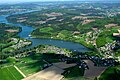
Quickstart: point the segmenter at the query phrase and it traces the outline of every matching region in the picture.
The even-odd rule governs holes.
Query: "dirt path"
[[[106,67],[98,67],[93,65],[95,64],[91,61],[89,60],[84,60],[87,64],[89,68],[88,70],[85,70],[84,76],[88,78],[100,76],[98,75],[102,75],[100,74],[106,70]]]
[[[28,77],[23,79],[24,80],[61,80],[63,77],[63,75],[60,75],[65,71],[62,69],[70,67],[77,65],[75,64],[67,64],[63,62],[58,62],[60,63],[53,63],[53,66],[49,67],[48,68],[43,70]]]
[[[25,78],[26,76],[18,67],[14,65],[14,66],[19,73]]]

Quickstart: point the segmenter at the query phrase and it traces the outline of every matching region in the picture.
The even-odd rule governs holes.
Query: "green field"
[[[24,63],[19,63],[15,65],[27,76],[30,76],[28,75],[33,74],[37,72],[42,70],[44,64],[46,64],[42,59],[42,55],[38,53],[39,54],[37,54],[23,58],[19,59],[23,62],[26,62]],[[57,59],[49,59],[48,57],[48,61],[46,58],[46,61],[50,62],[48,63],[52,63],[55,62],[53,63],[58,62],[60,61]]]
[[[64,77],[67,78],[68,78],[80,77],[81,75],[81,78],[84,74],[84,69],[81,69],[77,66],[73,66],[75,67],[71,67],[64,70],[69,71],[71,71],[69,73],[65,72],[67,73],[64,73]]]
[[[24,77],[12,66],[8,67],[2,68],[0,68],[0,80],[20,80]]]
[[[120,76],[119,72],[120,70],[120,66],[116,66],[114,67],[110,67],[103,72],[100,77],[99,80],[120,80]]]

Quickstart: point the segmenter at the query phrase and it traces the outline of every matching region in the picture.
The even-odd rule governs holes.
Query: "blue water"
[[[32,48],[41,44],[45,44],[52,45],[59,47],[68,49],[72,51],[82,52],[86,52],[91,51],[89,49],[82,45],[78,43],[71,42],[67,41],[57,40],[45,39],[31,38],[29,37],[30,33],[36,28],[34,28],[31,26],[23,26],[25,25],[11,23],[6,20],[6,17],[10,15],[2,15],[4,16],[0,16],[0,23],[13,24],[11,25],[20,26],[22,29],[22,33],[21,31],[18,35],[19,37],[27,39],[32,41],[32,45],[29,46],[23,49],[27,49]],[[15,13],[18,14],[23,14],[21,13]],[[29,13],[27,12],[22,12],[25,13]],[[28,11],[31,12],[33,11]],[[13,13],[12,15],[14,15]]]

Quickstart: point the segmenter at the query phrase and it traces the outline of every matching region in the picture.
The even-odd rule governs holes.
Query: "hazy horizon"
[[[1,3],[15,3],[28,2],[40,2],[53,1],[51,2],[56,1],[93,1],[91,2],[96,1],[103,1],[107,2],[114,1],[120,1],[118,0],[1,0],[0,4]]]

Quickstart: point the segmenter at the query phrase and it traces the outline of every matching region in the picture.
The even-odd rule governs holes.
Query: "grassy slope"
[[[119,72],[120,70],[120,66],[115,66],[117,67],[110,67],[103,72],[100,77],[99,80],[120,80],[120,76]]]

